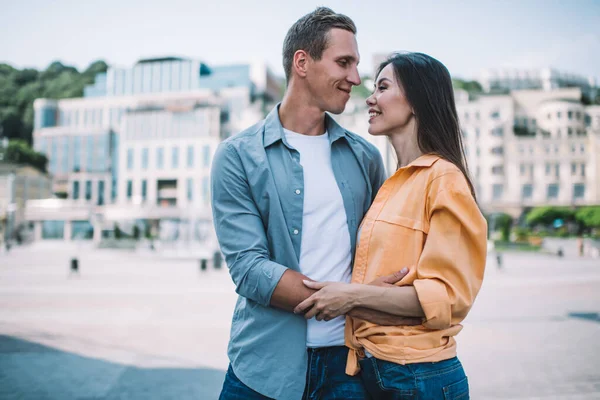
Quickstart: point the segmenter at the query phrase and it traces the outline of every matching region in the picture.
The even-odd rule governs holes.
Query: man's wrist
[[[362,297],[361,284],[352,283],[351,282],[350,287],[351,292],[350,299],[351,308],[361,307],[362,305]]]

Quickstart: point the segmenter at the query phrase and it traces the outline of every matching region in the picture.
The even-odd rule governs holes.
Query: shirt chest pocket
[[[416,267],[423,249],[429,228],[426,222],[399,215],[386,215],[382,213],[375,221],[373,240],[373,249],[377,251],[381,258],[378,264],[380,267],[378,273],[379,276],[386,275],[396,272],[405,267],[410,269],[409,275],[401,283],[408,284],[414,280],[416,272]]]

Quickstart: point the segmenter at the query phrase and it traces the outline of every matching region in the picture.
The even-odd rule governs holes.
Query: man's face
[[[309,59],[309,68],[307,69],[306,82],[316,105],[323,111],[338,114],[342,113],[350,97],[351,87],[361,83],[357,68],[359,61],[358,47],[355,36],[352,32],[335,28],[328,32],[328,46],[324,51],[320,60]]]

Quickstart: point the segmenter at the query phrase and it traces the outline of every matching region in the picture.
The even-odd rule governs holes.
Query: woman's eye
[[[382,91],[386,89],[388,88],[384,86],[380,86],[379,85],[378,90]]]

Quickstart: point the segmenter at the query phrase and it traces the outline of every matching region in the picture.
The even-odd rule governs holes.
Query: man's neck
[[[313,105],[309,96],[305,93],[288,88],[280,107],[279,108],[279,117],[283,127],[288,130],[302,134],[312,136],[321,135],[325,133],[325,113],[317,107]]]

